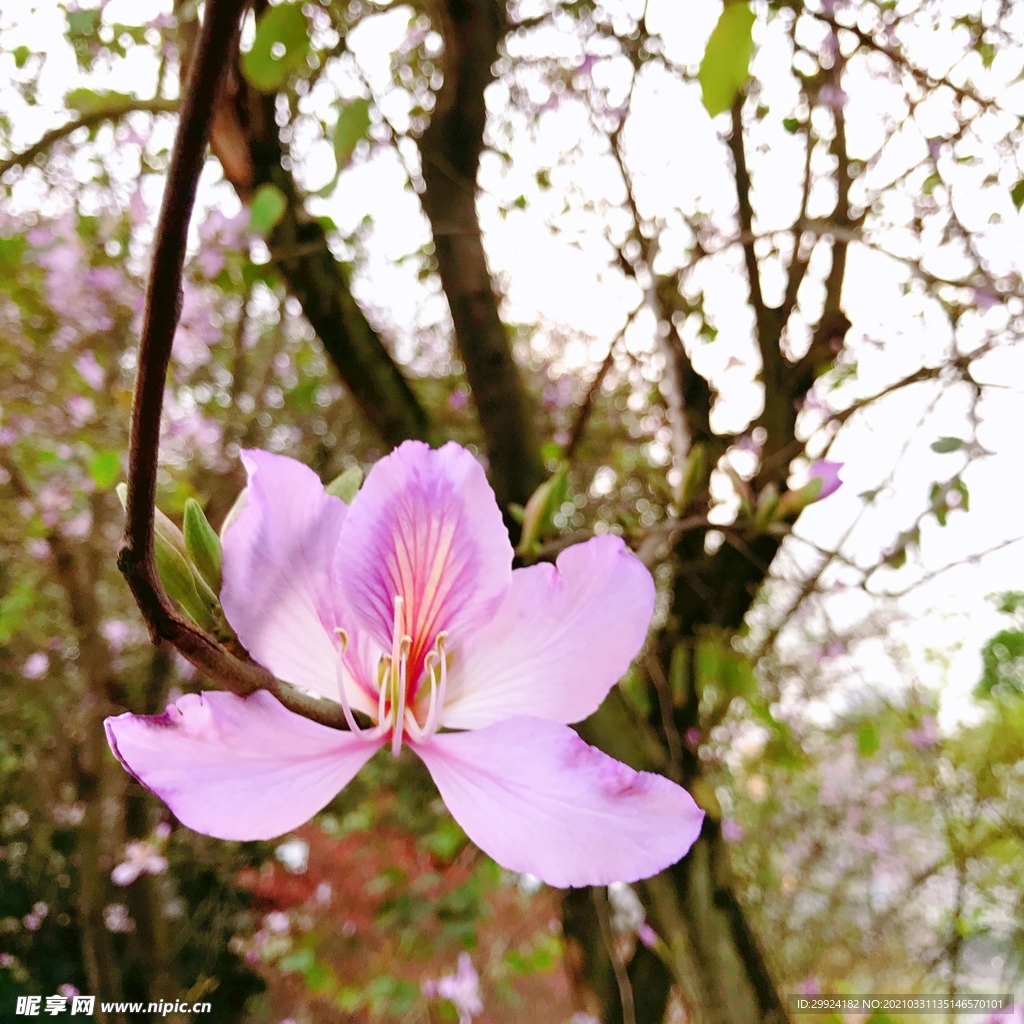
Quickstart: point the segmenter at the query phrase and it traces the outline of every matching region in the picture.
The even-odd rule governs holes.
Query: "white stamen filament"
[[[404,599],[400,596],[394,596],[393,644],[390,670],[391,694],[391,709],[393,714],[392,753],[394,757],[400,755],[405,715],[406,681],[407,664],[412,638],[404,633]]]
[[[349,645],[349,638],[346,630],[339,627],[334,630],[339,635],[340,647],[340,654],[337,669],[337,680],[340,700],[345,718],[351,732],[356,735],[361,736],[363,731],[356,721],[350,706],[344,674],[344,658]]]
[[[431,688],[429,705],[424,726],[420,727],[412,708],[407,708],[408,662],[412,645],[412,637],[404,632],[404,598],[395,596],[391,655],[381,656],[377,724],[372,730],[362,729],[354,719],[345,682],[344,658],[349,646],[348,632],[340,627],[336,628],[341,647],[337,673],[340,700],[347,724],[353,734],[373,740],[392,730],[391,755],[398,757],[405,731],[417,742],[426,742],[435,734],[439,726],[446,693],[447,675],[446,630],[438,634],[434,648],[424,657],[423,670],[428,676]]]
[[[448,635],[446,631],[442,631],[437,637],[435,650],[430,652],[425,661],[425,667],[429,667],[429,676],[431,687],[430,702],[426,721],[422,733],[422,742],[427,741],[436,733],[444,704],[446,692],[447,670],[447,657],[445,649],[445,643]],[[435,677],[435,661],[439,666],[440,683]]]

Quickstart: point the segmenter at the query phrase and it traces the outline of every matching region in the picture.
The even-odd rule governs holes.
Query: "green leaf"
[[[193,497],[186,500],[183,518],[183,533],[185,545],[195,567],[215,594],[220,594],[222,582],[221,566],[222,552],[220,539],[209,523],[199,503]]]
[[[15,61],[16,68],[20,69],[24,67],[33,51],[28,47],[23,45],[18,45],[11,51]]]
[[[13,237],[11,238],[0,238],[0,270],[11,273],[20,265],[28,243],[24,237]]]
[[[364,98],[358,98],[339,107],[339,116],[335,126],[333,142],[337,168],[339,172],[348,165],[357,145],[365,136],[371,122],[369,101]]]
[[[263,92],[275,92],[286,80],[291,72],[304,64],[310,51],[310,43],[307,30],[307,22],[300,5],[287,3],[268,8],[258,20],[253,48],[242,55],[242,71],[248,82]]]
[[[300,971],[304,973],[312,968],[315,962],[315,956],[312,950],[307,948],[303,948],[287,955],[278,962],[278,968],[283,972],[295,972]]]
[[[922,185],[922,192],[926,195],[932,195],[937,187],[942,184],[942,180],[939,174],[933,173],[926,178]]]
[[[800,121],[795,118],[785,118],[782,123],[785,130],[791,134],[796,134],[800,128]]]
[[[954,452],[962,448],[965,442],[961,439],[956,437],[947,436],[939,439],[931,444],[931,449],[937,453],[944,454]]]
[[[880,746],[880,741],[876,730],[874,726],[869,724],[864,724],[857,730],[857,745],[858,753],[863,757],[868,757],[877,752]]]
[[[1024,179],[1016,183],[1012,188],[1010,192],[1011,198],[1016,209],[1019,211],[1024,203]]]
[[[83,115],[91,114],[106,110],[117,110],[135,102],[135,98],[130,94],[105,90],[94,90],[86,88],[77,88],[69,91],[65,98],[65,104],[69,109],[74,110]]]
[[[339,498],[347,505],[351,505],[361,485],[363,478],[363,472],[357,465],[347,469],[330,483],[325,489],[327,493]]]
[[[261,185],[253,197],[250,206],[250,229],[263,237],[267,236],[280,221],[287,209],[287,200],[283,192],[276,185],[268,184]]]
[[[26,575],[13,584],[12,588],[0,599],[0,644],[6,644],[20,627],[35,603],[37,596],[36,590],[37,580],[34,576]]]
[[[730,108],[748,78],[750,60],[753,53],[752,28],[756,17],[746,2],[727,3],[709,39],[699,69],[698,77],[702,90],[702,101],[709,114],[713,117]]]
[[[95,454],[89,464],[89,473],[97,489],[101,491],[106,491],[113,485],[121,472],[120,453],[115,450],[105,450]]]

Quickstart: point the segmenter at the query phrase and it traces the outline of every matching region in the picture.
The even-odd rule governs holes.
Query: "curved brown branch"
[[[223,57],[231,49],[245,0],[207,0],[206,13],[181,106],[179,122],[159,219],[145,302],[132,409],[125,535],[118,562],[153,637],[166,639],[197,668],[235,693],[246,694],[258,688],[269,688],[291,708],[328,724],[338,724],[333,705],[310,700],[280,683],[262,666],[241,660],[176,610],[161,583],[154,563],[154,517],[162,404],[173,339],[180,312],[182,275],[188,226],[205,157],[215,98],[225,63]]]

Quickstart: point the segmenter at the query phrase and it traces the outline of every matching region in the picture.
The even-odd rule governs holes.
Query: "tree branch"
[[[180,312],[182,275],[188,227],[205,155],[216,94],[224,66],[223,54],[231,50],[244,0],[207,0],[206,13],[186,87],[159,220],[146,296],[131,419],[126,527],[118,562],[153,637],[166,639],[199,669],[234,692],[244,694],[266,687],[294,710],[330,725],[342,720],[326,702],[311,700],[279,682],[263,666],[241,660],[176,610],[161,583],[154,561],[154,518],[162,404],[173,339]]]
[[[476,176],[486,122],[485,90],[492,80],[491,68],[505,27],[504,5],[491,0],[449,0],[435,5],[436,27],[445,40],[444,81],[430,125],[419,141],[426,189],[420,198],[434,236],[439,273],[451,312],[456,342],[464,364],[486,442],[493,485],[503,511],[512,501],[524,505],[545,476],[532,405],[513,357],[483,247],[476,210]],[[506,522],[512,532],[519,528],[506,513]]]
[[[116,121],[133,112],[172,113],[179,109],[179,100],[173,100],[156,98],[147,100],[137,100],[127,103],[115,104],[99,110],[83,113],[79,118],[49,131],[30,147],[22,152],[0,161],[0,177],[15,167],[25,168],[32,164],[36,157],[52,148],[54,145],[81,128],[93,128],[107,121]]]

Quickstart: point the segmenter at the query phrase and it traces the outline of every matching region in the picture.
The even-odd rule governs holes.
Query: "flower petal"
[[[617,536],[604,535],[566,549],[558,557],[556,566],[541,564],[513,571],[510,593],[490,623],[484,626],[464,649],[455,651],[448,677],[448,695],[441,723],[454,729],[476,729],[522,714],[565,723],[578,722],[594,712],[643,645],[654,607],[655,587],[650,573]]]
[[[331,729],[290,712],[265,690],[244,698],[223,691],[184,695],[160,716],[123,715],[105,720],[108,744],[122,765],[136,778],[160,797],[183,823],[198,832],[223,839],[242,840],[272,839],[297,827],[323,808],[356,774],[383,742],[363,740],[351,733]]]
[[[506,594],[511,578],[512,548],[493,493],[479,464],[468,451],[451,442],[435,452],[421,442],[407,441],[375,465],[353,503],[343,527],[337,562],[337,575],[349,604],[362,624],[385,650],[391,650],[395,596],[405,599],[404,628],[413,641],[409,659],[411,681],[417,680],[424,656],[443,629],[452,634],[448,646],[461,641],[491,617]]]
[[[521,717],[469,732],[436,735],[430,742],[412,747],[426,764],[449,810],[474,843],[501,865],[514,871],[531,873],[551,885],[561,887],[629,882],[650,876],[680,860],[700,834],[703,814],[687,792],[661,775],[635,771],[587,744],[568,726],[536,718]]]
[[[290,458],[256,450],[241,453],[249,478],[244,508],[224,535],[222,605],[228,621],[252,657],[282,679],[337,701],[338,643],[331,631],[340,624],[341,613],[330,575],[346,510],[343,502],[326,494],[315,472]],[[370,705],[353,693],[349,696],[355,706],[366,711]]]

